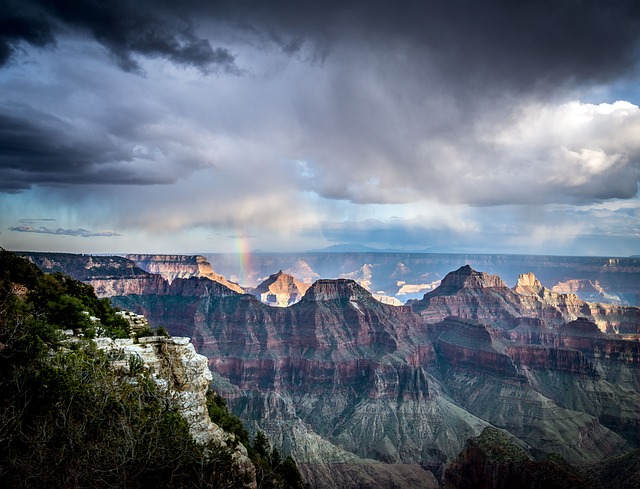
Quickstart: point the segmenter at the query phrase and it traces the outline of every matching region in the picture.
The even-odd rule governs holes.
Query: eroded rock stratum
[[[308,480],[316,487],[435,487],[443,466],[455,461],[469,439],[480,435],[487,426],[499,429],[532,458],[554,453],[574,465],[588,464],[626,453],[640,445],[640,411],[638,405],[640,386],[640,310],[636,307],[588,303],[571,293],[565,294],[547,290],[533,274],[523,274],[512,289],[499,277],[463,267],[445,276],[439,286],[408,306],[383,305],[353,280],[317,280],[297,304],[279,308],[267,306],[251,295],[240,294],[202,277],[184,278],[140,294],[113,297],[114,303],[142,314],[173,333],[191,337],[197,352],[207,357],[216,388],[250,427],[264,430],[275,446],[295,457]]]

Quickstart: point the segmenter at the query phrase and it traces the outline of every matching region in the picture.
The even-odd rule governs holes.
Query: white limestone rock
[[[152,336],[140,338],[137,343],[132,339],[123,339],[97,338],[94,343],[113,359],[112,364],[117,368],[129,370],[132,358],[138,358],[173,405],[182,415],[188,423],[191,435],[196,443],[205,444],[213,441],[225,446],[236,445],[233,458],[237,466],[246,473],[253,474],[255,470],[247,455],[247,449],[240,443],[234,443],[235,436],[226,432],[210,420],[206,403],[206,394],[212,378],[206,357],[195,352],[194,347],[189,338]]]

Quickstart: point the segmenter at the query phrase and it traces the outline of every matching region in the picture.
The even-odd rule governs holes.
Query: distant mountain
[[[278,273],[272,275],[258,286],[254,289],[249,289],[247,292],[255,296],[266,304],[281,307],[289,306],[301,300],[310,285],[300,281],[288,274],[279,271]]]
[[[402,302],[422,298],[425,292],[432,290],[447,273],[465,265],[493,274],[499,275],[509,287],[514,286],[520,274],[532,272],[546,288],[561,293],[574,292],[581,300],[628,305],[640,305],[640,258],[568,257],[521,255],[457,254],[385,252],[378,250],[359,252],[332,252],[257,254],[246,256],[242,271],[239,267],[238,255],[232,254],[206,254],[207,258],[217,272],[236,281],[242,281],[243,285],[254,287],[279,269],[309,283],[319,278],[337,278],[351,276],[358,280],[357,275],[365,264],[372,269],[366,285],[371,291],[395,298]]]
[[[319,249],[308,250],[309,253],[403,253],[407,251],[393,249],[384,249],[374,248],[363,245],[346,243],[344,244],[338,244]]]
[[[438,288],[426,294],[422,300],[411,302],[412,308],[430,322],[436,322],[451,316],[476,320],[499,328],[510,329],[517,325],[520,318],[534,318],[544,321],[550,327],[556,327],[581,318],[587,318],[594,323],[604,332],[640,335],[640,308],[607,304],[596,304],[582,301],[574,294],[559,294],[543,287],[538,279],[531,273],[521,274],[515,287],[511,289],[498,276],[475,271],[470,266],[466,265],[445,277]]]

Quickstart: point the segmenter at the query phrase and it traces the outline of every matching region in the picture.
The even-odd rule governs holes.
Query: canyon
[[[596,464],[608,458],[623,455],[640,446],[640,412],[638,402],[640,387],[640,309],[632,306],[588,303],[575,294],[552,291],[528,269],[522,270],[512,289],[500,277],[464,265],[445,275],[423,297],[400,307],[382,303],[368,290],[350,278],[315,279],[300,299],[287,307],[270,307],[251,294],[243,294],[205,276],[173,274],[171,280],[144,270],[128,259],[78,256],[77,260],[67,257],[66,274],[82,274],[87,283],[96,283],[115,305],[144,315],[154,326],[162,325],[174,336],[190,337],[198,353],[207,357],[214,388],[227,399],[230,407],[254,431],[261,429],[282,452],[292,454],[312,487],[437,487],[443,481],[455,488],[455,470],[465,473],[458,458],[468,448],[467,441],[481,435],[486,428],[497,429],[534,460],[551,454],[577,466]],[[57,257],[48,256],[50,269]],[[165,273],[173,273],[165,260]]]

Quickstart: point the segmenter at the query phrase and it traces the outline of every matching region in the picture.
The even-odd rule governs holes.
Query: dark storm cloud
[[[640,27],[640,4],[633,0],[583,1],[577,0],[540,0],[525,2],[498,0],[489,2],[438,0],[393,2],[378,0],[307,2],[284,0],[207,1],[203,0],[172,1],[30,0],[8,0],[3,7],[0,49],[6,60],[20,40],[38,46],[51,44],[61,25],[71,26],[87,32],[107,48],[124,69],[134,71],[141,69],[134,56],[164,57],[178,64],[195,66],[205,70],[216,68],[235,70],[234,57],[227,49],[212,47],[209,40],[196,34],[195,24],[223,23],[279,45],[288,54],[300,53],[306,45],[320,58],[340,49],[340,43],[357,39],[372,46],[414,47],[413,62],[419,67],[427,57],[449,77],[461,77],[459,83],[475,81],[493,85],[550,86],[554,83],[587,79],[604,80],[620,75],[635,65]]]
[[[135,56],[163,57],[178,65],[193,66],[204,72],[218,70],[236,72],[234,57],[226,48],[212,47],[209,41],[196,35],[191,21],[179,15],[166,16],[153,3],[116,0],[106,2],[99,0],[10,0],[5,3],[0,23],[0,65],[4,64],[14,52],[21,41],[40,47],[53,44],[55,34],[59,34],[63,27],[70,27],[89,34],[109,50],[119,66],[126,71],[143,72]]]
[[[439,0],[394,2],[375,0],[313,2],[277,1],[222,2],[215,11],[217,15],[266,36],[289,52],[300,51],[306,42],[314,46],[317,53],[332,53],[344,41],[358,39],[369,45],[382,47],[395,46],[399,52],[406,48],[418,70],[429,59],[429,66],[441,70],[451,82],[462,85],[474,82],[489,86],[547,87],[560,82],[573,82],[586,79],[604,81],[624,73],[635,66],[640,28],[640,4],[633,0],[593,1],[567,0],[540,0],[525,2],[499,0],[487,2]],[[189,2],[192,8],[197,9],[199,2]]]
[[[28,225],[24,225],[20,226],[12,227],[8,228],[8,230],[16,232],[33,233],[44,234],[59,235],[79,237],[89,238],[90,237],[108,237],[121,236],[121,234],[109,230],[99,231],[90,231],[82,228],[74,229],[65,229],[61,228],[53,229],[41,226],[36,228]]]
[[[25,2],[14,2],[10,0],[0,4],[0,66],[4,65],[19,48],[22,41],[32,45],[40,47],[54,44],[54,35],[52,26],[46,17]]]
[[[1,107],[7,113],[0,113],[0,191],[10,192],[23,190],[31,187],[33,183],[48,184],[64,183],[79,184],[105,183],[120,184],[148,184],[167,183],[174,180],[160,172],[154,173],[141,171],[131,164],[133,157],[131,146],[128,142],[118,143],[115,138],[103,133],[82,134],[78,127],[57,117],[36,111],[25,106]]]

